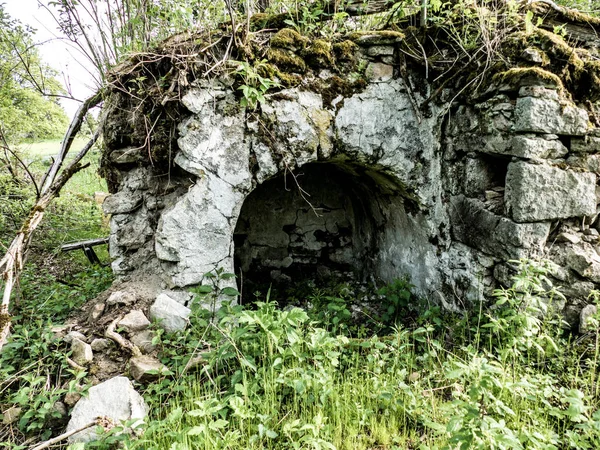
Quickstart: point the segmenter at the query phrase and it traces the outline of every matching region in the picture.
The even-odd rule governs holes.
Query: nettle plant
[[[247,107],[253,110],[260,104],[264,103],[266,94],[269,89],[280,87],[280,82],[260,75],[261,71],[264,71],[267,66],[267,60],[260,60],[252,64],[246,61],[232,61],[237,66],[233,74],[241,79],[241,84],[238,88],[242,94],[240,102],[243,107]]]

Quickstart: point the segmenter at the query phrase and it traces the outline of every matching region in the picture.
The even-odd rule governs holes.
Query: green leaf
[[[240,294],[238,290],[234,288],[230,287],[226,287],[220,292],[224,295],[231,296],[239,296]]]

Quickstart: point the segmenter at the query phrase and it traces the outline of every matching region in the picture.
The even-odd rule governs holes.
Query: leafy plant
[[[253,65],[245,61],[235,61],[236,67],[234,74],[240,78],[242,84],[238,88],[242,93],[241,106],[250,108],[252,110],[265,101],[265,94],[269,89],[279,87],[279,82],[259,75],[267,66],[267,60],[259,60]]]

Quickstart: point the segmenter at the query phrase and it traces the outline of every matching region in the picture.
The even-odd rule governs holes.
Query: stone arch
[[[180,125],[179,151],[175,159],[178,165],[197,178],[186,194],[162,212],[155,237],[156,254],[175,285],[180,287],[200,283],[205,273],[218,268],[234,272],[235,230],[252,218],[242,213],[242,223],[238,224],[243,205],[248,202],[265,201],[260,192],[272,193],[270,188],[278,176],[292,179],[309,170],[312,181],[309,190],[316,191],[326,209],[325,192],[330,187],[340,194],[345,190],[353,191],[353,198],[347,199],[349,240],[352,248],[340,244],[327,256],[332,270],[345,265],[361,275],[367,266],[377,276],[387,280],[409,275],[420,291],[425,293],[430,282],[438,276],[433,269],[436,249],[431,240],[431,233],[437,234],[435,221],[443,220],[438,207],[440,199],[439,166],[431,163],[437,147],[434,138],[435,120],[419,124],[402,83],[395,81],[370,86],[363,92],[345,100],[345,104],[336,111],[325,109],[320,94],[292,90],[286,91],[281,99],[263,105],[260,116],[254,121],[242,111],[232,113],[228,106],[237,101],[231,92],[208,89],[189,93],[183,100],[194,114]],[[326,168],[331,169],[331,180],[337,179],[335,186],[317,187],[326,175],[319,172]],[[321,228],[322,236],[312,243],[319,246],[332,237],[330,231]],[[364,264],[352,263],[352,259],[364,259]],[[313,258],[315,271],[321,264]]]

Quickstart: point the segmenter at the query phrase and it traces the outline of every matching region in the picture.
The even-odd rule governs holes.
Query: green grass
[[[52,157],[58,154],[62,141],[58,138],[53,140],[49,140],[38,142],[22,142],[15,148],[20,152],[30,158],[37,158]],[[73,143],[71,153],[75,153],[84,146],[87,141],[85,138],[77,137]]]

